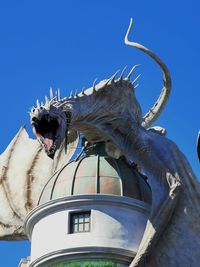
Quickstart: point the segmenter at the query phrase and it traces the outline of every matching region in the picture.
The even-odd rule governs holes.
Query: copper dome
[[[73,195],[96,194],[107,194],[123,196],[134,198],[151,204],[151,190],[145,179],[145,176],[140,173],[126,161],[124,157],[117,159],[112,158],[107,155],[104,149],[104,144],[100,143],[93,146],[89,149],[85,151],[82,157],[72,161],[65,165],[51,177],[45,186],[40,196],[38,204],[42,204],[55,199]]]

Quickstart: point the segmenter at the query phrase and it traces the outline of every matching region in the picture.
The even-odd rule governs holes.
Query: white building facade
[[[39,267],[128,267],[137,252],[143,234],[150,211],[151,197],[151,192],[144,176],[139,173],[136,168],[127,163],[124,158],[116,159],[111,158],[106,154],[103,144],[99,144],[84,153],[82,157],[67,164],[59,171],[52,176],[44,188],[39,199],[38,206],[29,213],[25,222],[25,230],[31,242],[31,253],[29,262],[21,261],[20,266]]]

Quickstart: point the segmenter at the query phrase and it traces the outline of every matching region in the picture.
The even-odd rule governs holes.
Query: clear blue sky
[[[104,79],[113,74],[118,68],[122,69],[126,64],[130,69],[133,64],[142,63],[138,73],[142,73],[137,91],[138,98],[145,113],[159,94],[162,82],[162,76],[156,64],[140,51],[125,46],[123,40],[130,18],[133,17],[135,25],[131,37],[132,39],[145,45],[157,53],[169,67],[172,76],[173,84],[172,93],[167,106],[156,124],[167,128],[169,138],[174,140],[187,157],[197,175],[200,169],[196,153],[196,139],[199,128],[200,76],[200,58],[199,54],[200,40],[199,30],[200,26],[200,19],[199,15],[200,5],[199,0],[181,0],[155,1],[143,0],[138,1],[130,0],[78,0],[59,0],[55,1],[49,0],[9,1],[0,1],[0,85],[1,95],[0,112],[1,116],[0,149],[2,153],[18,130],[20,126],[26,124],[30,135],[29,117],[27,112],[38,97],[41,101],[49,91],[50,85],[55,89],[60,86],[63,96],[68,95],[71,90],[80,89],[85,86],[90,86],[95,78]],[[29,247],[27,242],[0,242],[0,266],[13,267],[17,266],[21,258],[29,255]]]

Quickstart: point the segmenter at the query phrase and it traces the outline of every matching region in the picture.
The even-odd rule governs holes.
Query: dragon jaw
[[[66,136],[67,129],[67,125],[66,121],[67,121],[66,115],[61,108],[57,106],[58,102],[58,99],[53,99],[49,101],[46,97],[46,103],[40,105],[38,100],[37,103],[37,107],[32,107],[30,114],[30,122],[32,126],[33,132],[35,136],[44,149],[46,153],[50,158],[54,158],[55,153],[57,149],[59,149],[62,143]]]

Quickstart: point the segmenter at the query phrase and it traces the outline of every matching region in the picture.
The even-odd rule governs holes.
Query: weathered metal
[[[146,177],[140,173],[126,161],[124,157],[117,159],[112,158],[105,152],[105,143],[99,143],[91,146],[80,159],[72,161],[68,163],[52,176],[44,188],[40,197],[38,204],[42,204],[52,200],[72,195],[91,194],[107,194],[123,196],[134,198],[151,204],[151,190],[146,180],[145,182]]]

